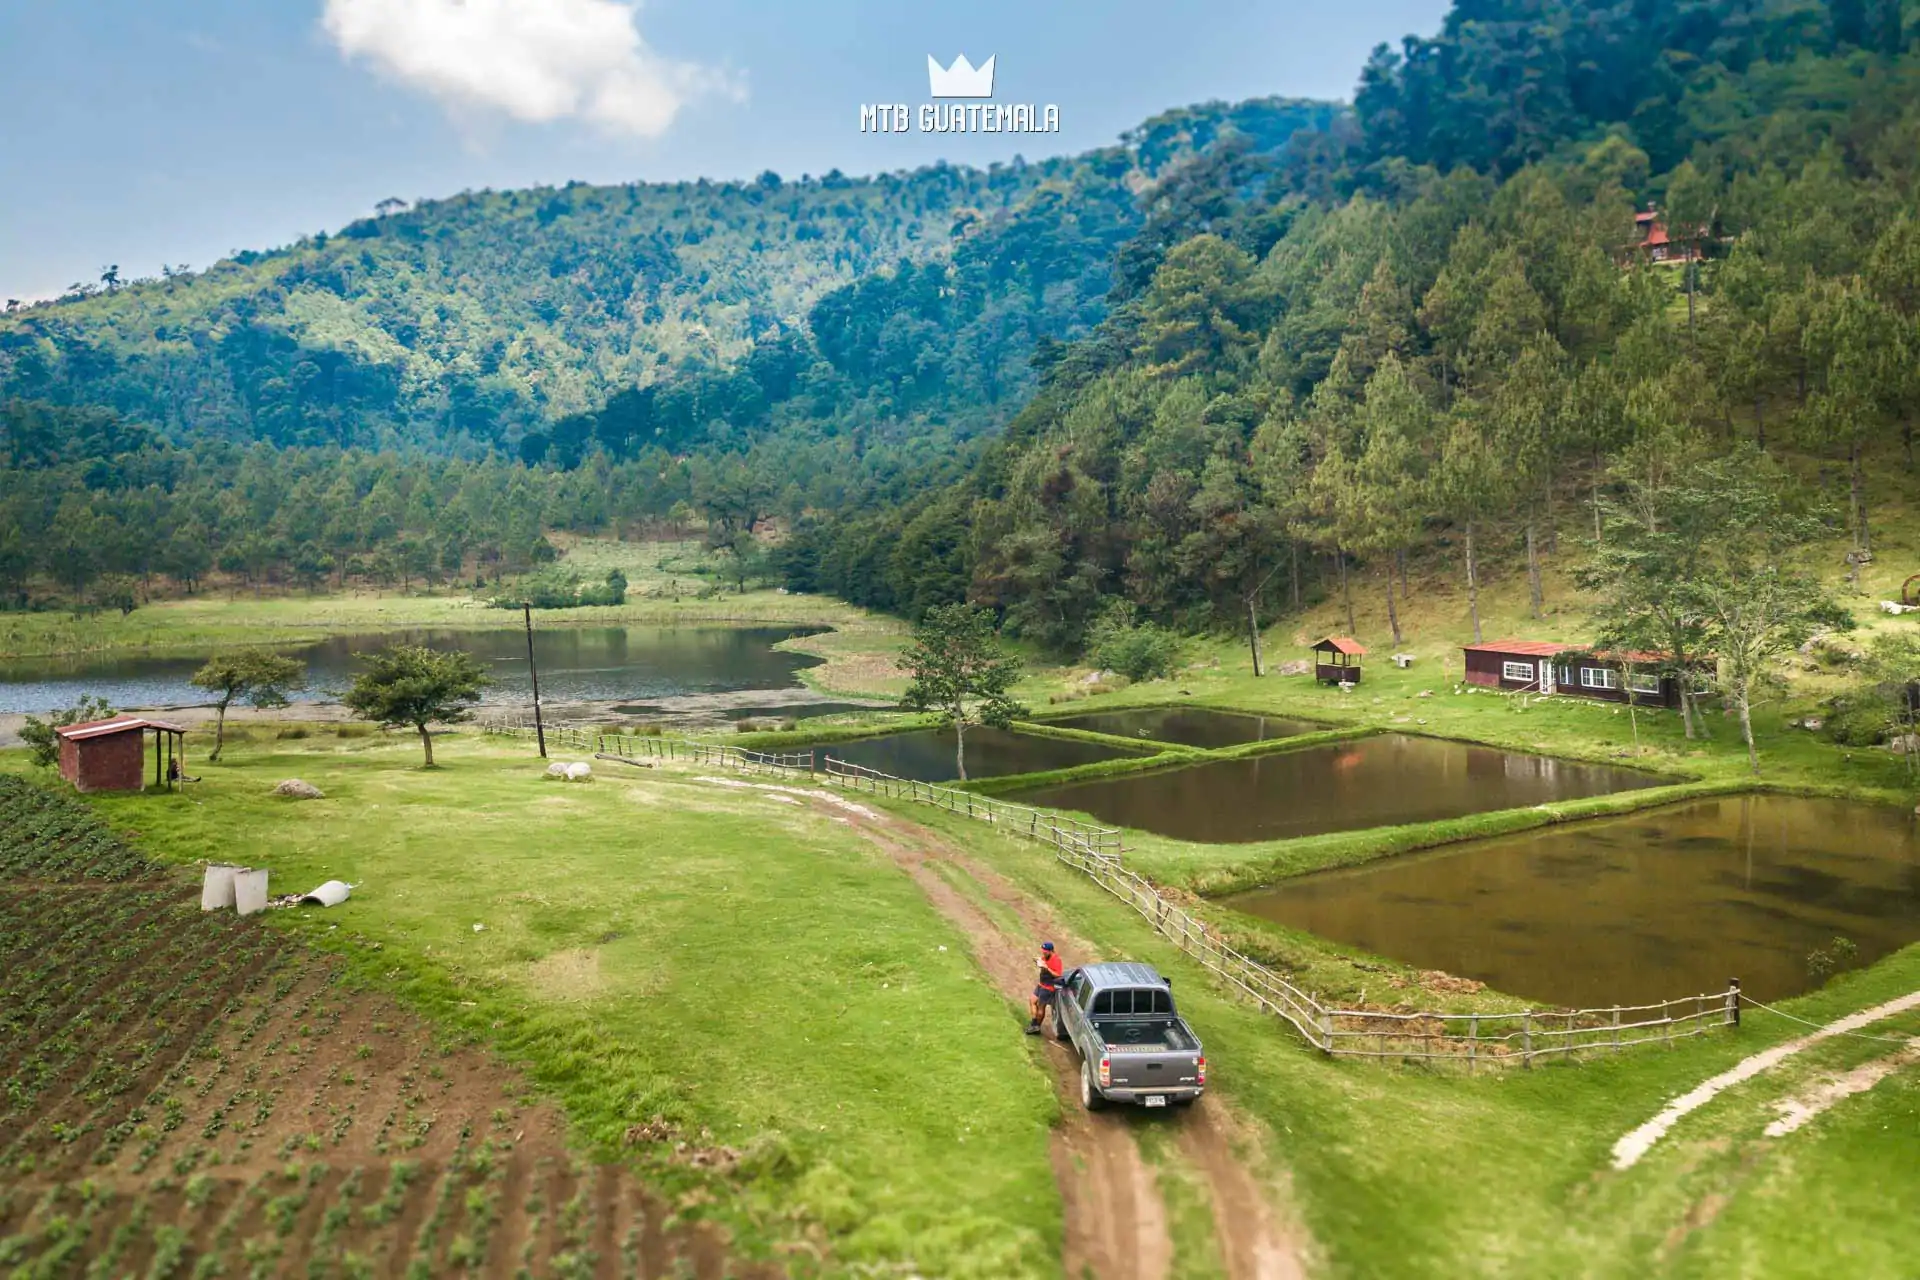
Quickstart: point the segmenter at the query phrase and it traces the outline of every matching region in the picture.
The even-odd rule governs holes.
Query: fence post
[[[1531,1011],[1525,1011],[1522,1015],[1523,1045],[1523,1066],[1530,1069],[1532,1052],[1532,1040]]]
[[[1737,1028],[1740,1024],[1740,1010],[1741,988],[1741,981],[1737,978],[1729,978],[1729,987],[1726,998],[1728,1024]]]
[[[1621,1038],[1621,1020],[1619,1007],[1615,1006],[1612,1011],[1613,1046],[1617,1053],[1622,1047]]]
[[[1471,1075],[1477,1064],[1477,1050],[1479,1014],[1470,1014],[1469,1019],[1469,1069]]]

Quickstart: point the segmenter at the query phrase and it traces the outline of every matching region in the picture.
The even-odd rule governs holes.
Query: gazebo
[[[1344,685],[1358,684],[1362,677],[1362,659],[1368,650],[1352,637],[1334,636],[1323,639],[1311,647],[1315,655],[1315,679],[1321,682]]]
[[[150,731],[154,736],[154,786],[173,789],[173,770],[167,766],[185,756],[179,740],[187,733],[185,727],[169,722],[133,716],[120,716],[108,719],[74,724],[55,729],[59,740],[59,772],[81,792],[105,790],[135,791],[144,789],[144,736]]]

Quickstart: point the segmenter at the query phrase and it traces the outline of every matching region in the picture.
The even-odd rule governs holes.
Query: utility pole
[[[523,613],[527,643],[527,654],[532,687],[533,704],[539,753],[542,758],[546,758],[547,754],[541,710],[537,671],[534,656],[533,632],[531,624],[531,610],[529,602],[523,602]]]

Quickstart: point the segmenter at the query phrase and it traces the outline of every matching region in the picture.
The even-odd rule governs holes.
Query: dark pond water
[[[1064,768],[1128,756],[1128,752],[1089,743],[1034,736],[976,726],[966,733],[967,773],[973,779]],[[816,760],[826,755],[896,776],[927,782],[946,782],[958,779],[952,730],[927,730],[816,746]]]
[[[711,714],[730,721],[750,719],[795,720],[833,715],[853,711],[893,710],[890,704],[857,703],[832,701],[811,702],[799,701],[784,701],[759,705],[733,706],[715,709]],[[666,704],[624,704],[613,706],[610,710],[616,714],[638,716],[675,714],[681,709]]]
[[[1664,781],[1649,774],[1457,743],[1398,735],[1381,735],[1317,748],[1022,792],[1013,798],[1026,803],[1086,812],[1105,824],[1131,827],[1178,839],[1209,843],[1240,843],[1428,821],[1658,785]]]
[[[1199,708],[1171,707],[1094,713],[1046,722],[1061,727],[1208,749],[1214,749],[1314,732],[1325,726],[1299,720]]]
[[[798,686],[797,671],[820,663],[820,658],[772,650],[774,643],[811,630],[788,628],[603,628],[536,630],[535,644],[543,701],[638,699]],[[206,694],[187,683],[207,655],[166,657],[125,653],[0,660],[0,712],[41,711],[72,704],[82,693],[103,696],[116,707],[155,707],[206,702]],[[312,686],[303,699],[328,700],[349,685],[355,668],[353,655],[394,641],[468,650],[487,665],[497,683],[488,693],[489,703],[510,703],[530,700],[524,631],[514,629],[472,631],[421,630],[332,638],[314,645],[284,649],[307,662]]]
[[[1479,979],[1507,992],[1563,1005],[1593,1007],[1725,990],[1730,977],[1763,1002],[1818,986],[1807,957],[1842,936],[1855,944],[1858,964],[1870,963],[1920,938],[1920,845],[1913,818],[1901,811],[1827,800],[1757,796],[1725,798],[1455,846],[1340,872],[1318,874],[1226,900],[1242,910],[1412,964]]]

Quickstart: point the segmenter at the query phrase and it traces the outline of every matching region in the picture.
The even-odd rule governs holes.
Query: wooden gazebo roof
[[[1312,646],[1315,651],[1326,649],[1352,657],[1365,656],[1368,650],[1352,637],[1334,636],[1323,639]]]

